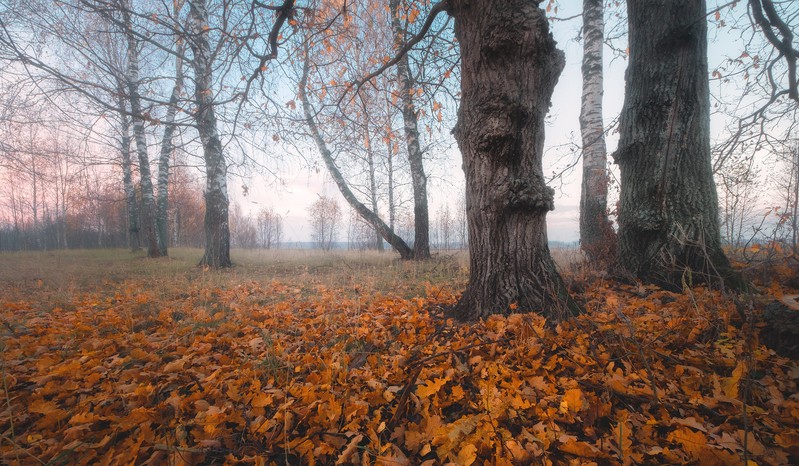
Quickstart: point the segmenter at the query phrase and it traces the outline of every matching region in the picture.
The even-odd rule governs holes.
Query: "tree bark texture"
[[[621,182],[618,261],[621,267],[641,280],[675,288],[695,282],[726,282],[736,288],[743,286],[739,276],[733,272],[721,248],[717,193],[711,169],[709,122],[709,88],[707,68],[707,29],[705,2],[693,0],[629,0],[628,5],[630,57],[626,78],[625,99],[621,115],[619,147],[614,157],[620,168]]]
[[[123,185],[126,201],[127,220],[128,228],[128,245],[132,251],[137,251],[141,248],[139,240],[139,217],[135,187],[133,181],[133,173],[131,156],[130,122],[125,111],[126,105],[121,93],[118,104],[120,109],[120,127],[121,132],[120,147],[123,177]]]
[[[155,200],[146,140],[139,87],[138,43],[132,31],[132,24],[127,3],[123,0],[122,12],[127,42],[127,57],[128,63],[126,79],[131,110],[131,118],[139,165],[141,200],[141,224],[147,244],[148,256],[152,258],[161,256],[159,246],[158,233],[155,220],[156,214]]]
[[[414,91],[408,56],[404,54],[397,64],[397,74],[399,86],[399,91],[409,163],[410,167],[414,202],[414,259],[430,259],[429,232],[429,213],[427,193],[427,179],[424,169],[423,161],[424,157],[419,138],[418,119],[413,99]],[[400,0],[390,0],[389,4],[392,15],[392,23],[395,39],[399,45],[405,42],[405,31],[402,25],[399,9]]]
[[[604,13],[602,0],[583,0],[583,49],[582,72],[583,84],[581,104],[580,122],[582,141],[583,165],[580,210],[580,245],[590,263],[599,265],[614,258],[616,242],[615,232],[608,217],[607,200],[608,183],[607,158],[602,111],[603,85],[603,65]]]
[[[180,96],[183,90],[183,61],[181,57],[183,53],[182,39],[178,39],[177,49],[178,55],[175,62],[176,72],[175,81],[168,105],[166,114],[162,122],[165,126],[163,132],[158,166],[157,191],[157,213],[156,222],[158,230],[159,248],[163,256],[167,256],[168,234],[169,175],[169,170],[174,147],[173,140],[176,127],[175,122]]]
[[[190,0],[191,32],[190,45],[193,55],[192,65],[194,70],[195,90],[195,122],[203,148],[206,176],[204,229],[206,237],[204,254],[200,264],[216,268],[230,267],[232,263],[230,259],[229,202],[227,187],[227,167],[217,126],[217,120],[215,115],[211,55],[211,50],[208,38],[208,13],[205,0]]]
[[[319,150],[326,167],[341,193],[350,206],[386,240],[400,255],[403,260],[414,259],[414,251],[373,211],[357,199],[335,163],[333,156],[320,132],[314,117],[314,112],[309,102],[306,90],[309,72],[308,49],[305,49],[306,55],[298,92],[302,107],[305,120],[313,139]]]
[[[462,73],[461,84],[462,96],[454,135],[462,153],[466,182],[466,196],[469,233],[470,275],[467,287],[453,311],[456,316],[465,320],[478,319],[492,314],[519,311],[539,311],[555,320],[577,313],[580,308],[571,300],[548,250],[545,216],[554,206],[554,191],[545,185],[542,168],[545,120],[554,88],[565,63],[564,54],[557,49],[543,12],[536,3],[524,0],[452,0],[448,11],[455,21],[455,34],[461,47]]]

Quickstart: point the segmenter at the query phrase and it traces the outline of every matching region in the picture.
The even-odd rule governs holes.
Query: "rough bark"
[[[160,257],[158,234],[155,221],[156,211],[155,200],[144,128],[144,122],[139,87],[138,42],[132,31],[132,24],[127,3],[123,0],[121,11],[125,28],[125,34],[127,42],[127,56],[128,64],[127,68],[126,81],[131,112],[131,120],[139,166],[141,201],[140,211],[141,225],[147,245],[148,256],[152,258]]]
[[[739,275],[732,270],[721,248],[717,193],[712,174],[709,135],[709,87],[707,69],[707,28],[705,2],[692,0],[657,1],[653,0],[632,0],[628,2],[630,57],[626,78],[626,89],[620,124],[620,143],[614,157],[620,168],[621,182],[618,259],[620,266],[641,280],[669,287],[676,287],[701,281],[741,288],[743,283]]]
[[[408,55],[404,54],[397,63],[397,76],[405,137],[411,174],[414,202],[414,259],[426,259],[430,258],[429,235],[429,213],[427,195],[427,179],[424,169],[423,160],[424,156],[419,139],[418,120],[413,99],[414,91],[414,85],[410,70]],[[405,31],[402,25],[399,9],[399,0],[390,0],[389,4],[392,15],[392,25],[396,43],[401,44],[405,42]]]
[[[580,241],[581,247],[590,263],[599,266],[614,258],[616,241],[614,230],[608,217],[607,200],[608,180],[607,159],[602,110],[603,84],[603,45],[604,33],[603,0],[583,0],[583,49],[582,72],[583,84],[580,119],[582,142],[583,164],[580,210]]]
[[[469,320],[512,311],[539,311],[555,320],[577,313],[580,309],[570,298],[548,250],[545,215],[554,207],[554,191],[545,185],[542,168],[545,120],[555,86],[566,61],[550,33],[544,12],[535,3],[524,0],[452,0],[448,11],[455,21],[455,34],[461,47],[462,74],[461,85],[462,95],[455,135],[462,154],[466,181],[466,197],[470,244],[470,275],[467,287],[453,311],[458,318]]]
[[[230,239],[228,209],[229,203],[227,188],[227,167],[217,126],[217,119],[215,114],[211,56],[211,50],[208,38],[208,14],[205,0],[189,1],[191,21],[191,31],[190,46],[192,50],[195,87],[194,92],[196,108],[194,118],[203,148],[206,177],[204,230],[205,228],[205,252],[199,264],[217,268],[231,267],[232,263],[230,259]]]
[[[128,245],[133,252],[141,249],[139,239],[139,225],[138,221],[139,217],[135,187],[133,181],[131,154],[130,122],[125,111],[125,102],[120,92],[120,96],[118,103],[120,110],[120,123],[121,129],[120,148],[122,161],[123,181],[123,185],[126,201],[128,232]]]
[[[772,302],[764,308],[763,320],[766,324],[760,334],[761,342],[783,356],[795,359],[799,358],[799,304],[796,300],[799,296],[795,295],[785,295],[780,302]]]
[[[306,48],[306,56],[298,92],[302,107],[305,120],[313,139],[319,150],[328,171],[343,196],[350,206],[386,240],[400,255],[403,260],[414,259],[414,252],[376,213],[360,202],[352,191],[335,163],[333,156],[320,132],[314,117],[315,114],[308,100],[306,90],[309,72],[308,53]]]
[[[176,127],[175,122],[179,101],[183,88],[183,47],[182,39],[178,39],[177,48],[177,55],[175,63],[176,71],[175,81],[168,105],[166,114],[162,122],[165,126],[163,132],[158,166],[157,191],[157,211],[156,222],[158,230],[159,250],[163,256],[167,256],[168,235],[169,171],[172,155],[174,150],[173,139]]]

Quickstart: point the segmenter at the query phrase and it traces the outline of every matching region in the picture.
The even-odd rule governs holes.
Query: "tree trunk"
[[[387,132],[386,142],[387,148],[387,188],[389,220],[389,228],[394,231],[396,218],[396,210],[394,188],[394,169],[393,165],[394,149],[394,144],[392,138],[393,136],[390,127]]]
[[[538,311],[556,320],[577,313],[580,309],[570,298],[548,250],[545,215],[554,207],[554,191],[545,185],[542,168],[545,120],[553,91],[566,60],[549,32],[545,14],[535,3],[524,0],[452,0],[449,12],[455,21],[455,34],[461,48],[462,74],[462,98],[454,134],[462,153],[466,182],[466,193],[470,243],[470,274],[468,286],[454,309],[454,314],[462,319],[477,319],[497,313],[509,313],[515,310]]]
[[[133,181],[131,157],[130,123],[127,115],[125,112],[125,103],[121,93],[118,103],[120,110],[121,134],[121,147],[123,179],[123,188],[125,193],[127,214],[128,234],[128,244],[132,252],[141,249],[139,233],[139,217],[135,187]]]
[[[193,54],[193,66],[195,77],[195,99],[196,107],[195,122],[203,147],[206,176],[204,230],[205,228],[205,251],[200,264],[216,268],[230,267],[230,238],[228,212],[229,204],[227,189],[227,167],[217,127],[217,120],[215,115],[212,73],[211,52],[208,37],[208,14],[205,0],[194,0],[189,2],[192,34],[190,42]]]
[[[162,138],[158,169],[157,221],[159,244],[159,249],[162,255],[167,256],[168,238],[168,202],[169,180],[169,170],[172,154],[174,150],[173,139],[175,128],[175,121],[178,108],[178,104],[183,87],[183,61],[180,57],[183,53],[182,39],[178,39],[177,49],[178,55],[175,61],[176,71],[175,81],[165,117],[162,123],[165,125]]]
[[[306,90],[309,71],[308,50],[306,47],[306,53],[301,80],[300,79],[298,94],[300,99],[306,123],[319,150],[328,171],[348,204],[386,240],[400,255],[401,259],[408,260],[414,258],[414,251],[373,211],[360,202],[349,187],[346,181],[336,166],[331,153],[319,130],[314,117],[314,112],[308,100]]]
[[[583,29],[584,51],[582,65],[583,89],[580,119],[583,153],[583,166],[580,211],[580,241],[581,247],[590,263],[600,266],[614,258],[616,242],[615,234],[607,213],[607,191],[608,187],[607,158],[602,111],[603,81],[603,63],[602,58],[604,33],[603,0],[583,0]]]
[[[739,275],[732,270],[721,248],[717,193],[712,175],[709,134],[709,87],[707,69],[707,29],[705,2],[692,0],[657,1],[649,0],[630,0],[628,4],[630,59],[626,77],[625,100],[621,115],[619,147],[614,157],[621,173],[618,258],[620,266],[641,280],[672,288],[701,281],[739,288],[745,286]]]
[[[414,89],[410,69],[408,55],[404,54],[397,64],[397,73],[399,85],[399,92],[411,175],[414,201],[414,243],[413,250],[415,259],[426,259],[430,258],[429,233],[429,215],[427,195],[427,181],[423,163],[423,154],[419,139],[418,120],[413,100]],[[392,15],[392,24],[396,43],[401,44],[405,42],[405,31],[402,25],[399,10],[399,0],[390,0],[389,4]]]
[[[152,182],[144,128],[144,123],[139,92],[139,74],[137,41],[132,32],[132,25],[127,2],[123,1],[121,9],[125,26],[125,33],[127,41],[127,54],[128,64],[126,80],[127,80],[128,96],[131,108],[131,117],[139,164],[141,200],[141,223],[147,243],[148,256],[152,258],[160,257],[158,234],[155,222],[156,211],[153,186]]]
[[[367,154],[367,163],[369,174],[369,198],[372,212],[379,216],[378,205],[378,198],[376,176],[375,158],[374,153],[369,126],[369,114],[366,102],[362,100],[362,108],[364,119],[365,142]],[[374,228],[375,237],[374,238],[374,245],[375,249],[382,252],[384,248],[382,236],[378,228]]]

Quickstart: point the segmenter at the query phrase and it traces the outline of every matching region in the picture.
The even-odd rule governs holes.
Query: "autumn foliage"
[[[467,325],[445,318],[445,310],[458,298],[451,290],[429,286],[421,297],[376,293],[358,286],[336,289],[290,281],[248,282],[219,288],[202,283],[184,288],[157,288],[130,279],[89,292],[76,292],[55,306],[38,300],[34,284],[28,298],[2,302],[2,462],[8,464],[447,464],[745,464],[787,464],[799,462],[799,366],[760,345],[746,304],[701,288],[675,294],[648,287],[622,288],[597,279],[582,296],[587,314],[556,326],[535,314],[516,314]]]

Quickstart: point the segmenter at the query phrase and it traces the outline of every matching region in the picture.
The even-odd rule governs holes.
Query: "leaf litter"
[[[4,396],[1,415],[3,464],[391,464],[395,465],[476,464],[744,464],[780,465],[799,462],[799,370],[796,361],[782,358],[758,343],[757,334],[731,298],[700,288],[676,294],[655,289],[612,286],[597,280],[584,294],[586,315],[554,326],[536,313],[497,316],[469,325],[448,319],[443,311],[458,298],[452,291],[429,286],[424,297],[372,296],[319,286],[313,293],[300,293],[296,284],[277,282],[267,284],[249,283],[223,288],[204,286],[158,293],[130,282],[94,293],[76,294],[67,305],[42,312],[44,303],[17,300],[3,303],[2,369]]]

